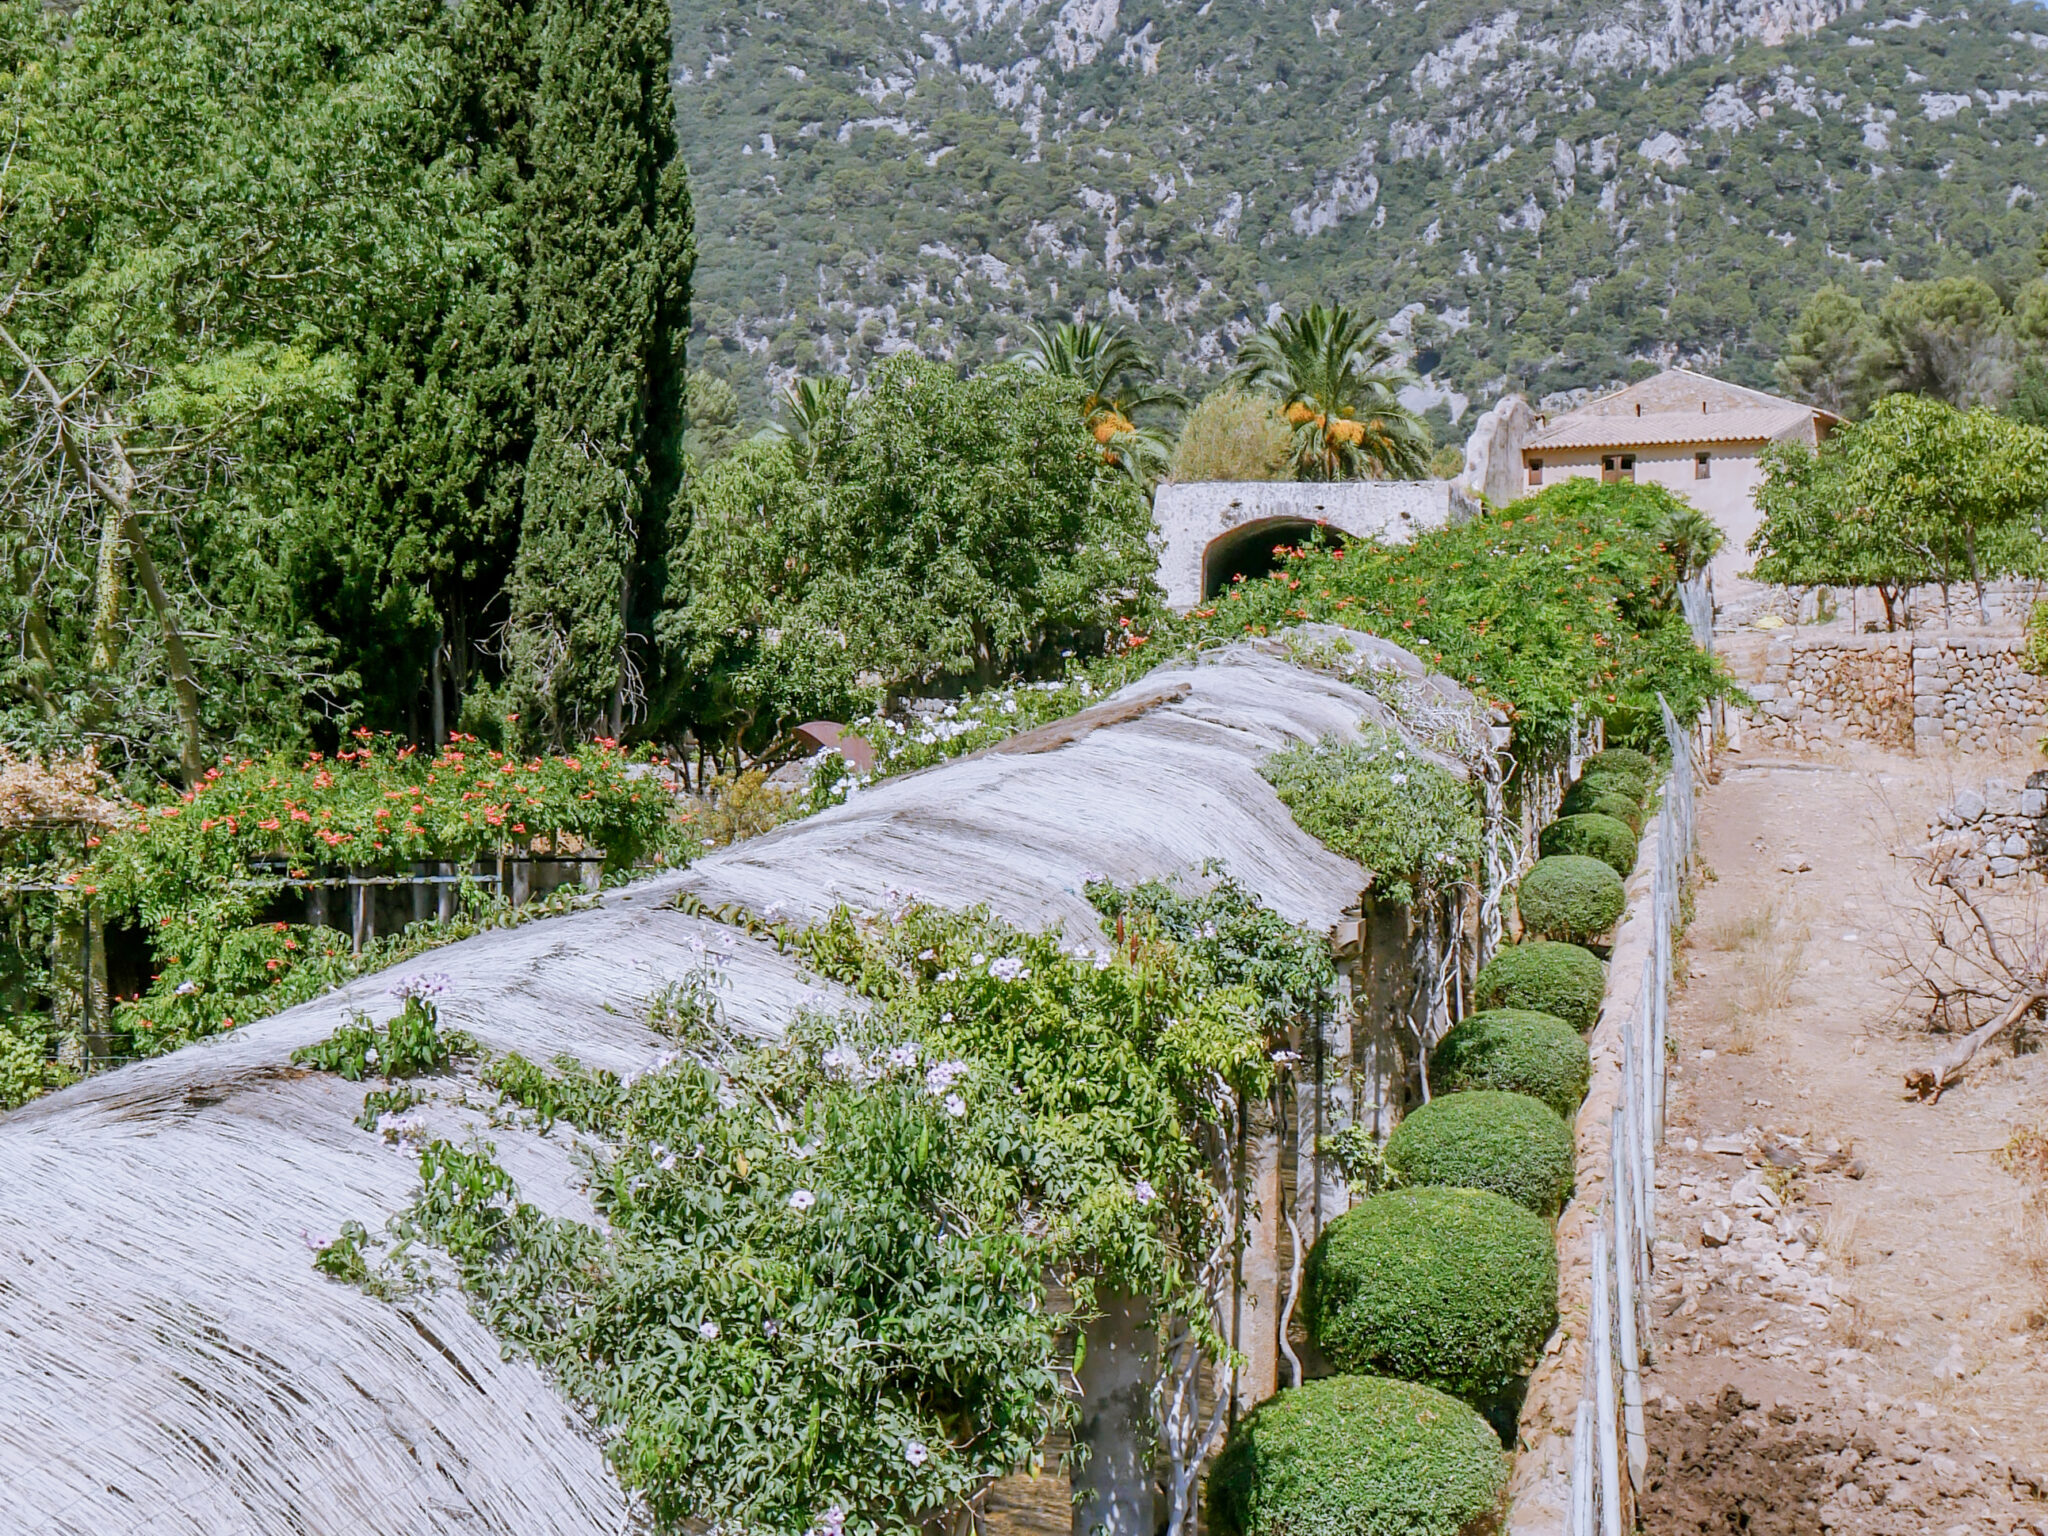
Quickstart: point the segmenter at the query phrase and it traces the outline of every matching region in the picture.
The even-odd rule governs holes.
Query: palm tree
[[[1109,461],[1147,487],[1164,473],[1168,452],[1166,440],[1156,429],[1136,422],[1140,411],[1183,409],[1185,397],[1157,381],[1157,364],[1122,330],[1087,321],[1068,321],[1049,329],[1030,327],[1034,345],[1019,354],[1018,361],[1025,369],[1081,385],[1083,418]]]
[[[850,382],[844,377],[828,376],[820,378],[800,377],[788,384],[783,396],[785,419],[773,423],[769,431],[790,438],[798,463],[808,472],[817,468],[820,455],[836,441],[843,426],[843,414],[850,397]]]
[[[1244,343],[1235,375],[1244,385],[1277,396],[1281,412],[1294,428],[1292,451],[1297,477],[1308,481],[1365,478],[1421,478],[1426,472],[1431,449],[1431,433],[1418,415],[1398,400],[1398,389],[1416,380],[1401,364],[1378,319],[1356,316],[1344,306],[1311,305],[1299,316],[1282,315]]]

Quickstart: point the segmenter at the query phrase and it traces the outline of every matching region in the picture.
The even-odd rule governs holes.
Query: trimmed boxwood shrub
[[[1311,1338],[1339,1371],[1392,1376],[1438,1388],[1482,1409],[1512,1391],[1533,1365],[1556,1321],[1557,1265],[1550,1223],[1506,1198],[1480,1189],[1429,1187],[1398,1190],[1371,1198],[1331,1223],[1310,1253],[1304,1274],[1304,1316]]]
[[[1372,1376],[1338,1376],[1317,1380],[1273,1396],[1239,1421],[1208,1476],[1208,1528],[1219,1536],[1488,1536],[1500,1528],[1510,1465],[1492,1428],[1464,1403],[1421,1385]]]
[[[1436,1045],[1429,1059],[1430,1083],[1436,1093],[1452,1094],[1489,1089],[1528,1095],[1548,1105],[1568,1124],[1572,1121],[1590,1083],[1590,1051],[1574,1027],[1552,1014],[1512,1007],[1469,1014]]]
[[[1596,781],[1590,785],[1582,781],[1568,790],[1560,805],[1560,815],[1596,814],[1607,815],[1624,823],[1633,834],[1640,834],[1645,819],[1641,802],[1635,796],[1623,792],[1610,781]]]
[[[1518,1008],[1548,1013],[1562,1019],[1584,1034],[1597,1022],[1605,985],[1605,965],[1587,949],[1571,944],[1535,940],[1504,948],[1480,971],[1475,984],[1475,998],[1481,1009]]]
[[[1597,813],[1561,816],[1544,828],[1539,838],[1539,851],[1543,856],[1562,855],[1582,855],[1600,859],[1625,879],[1632,873],[1637,855],[1637,838],[1625,822],[1611,816]]]
[[[1546,938],[1582,942],[1611,930],[1626,908],[1626,893],[1621,877],[1605,861],[1581,855],[1556,855],[1539,859],[1523,878],[1517,891],[1517,906],[1524,929]]]
[[[1491,1191],[1545,1217],[1554,1217],[1574,1184],[1575,1150],[1571,1130],[1554,1110],[1535,1098],[1514,1091],[1476,1090],[1441,1095],[1406,1116],[1385,1146],[1385,1164],[1408,1185],[1457,1187]]]

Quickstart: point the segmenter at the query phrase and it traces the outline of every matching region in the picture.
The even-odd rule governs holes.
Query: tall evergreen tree
[[[508,677],[524,740],[560,741],[603,728],[616,734],[644,709],[655,659],[640,636],[652,631],[642,614],[663,589],[659,570],[681,476],[688,285],[694,250],[688,194],[674,132],[667,8],[655,0],[638,0],[623,11],[588,0],[541,0],[534,27],[538,71],[532,118],[532,180],[526,193],[526,298],[534,397],[534,444],[526,466],[518,557],[509,594]]]

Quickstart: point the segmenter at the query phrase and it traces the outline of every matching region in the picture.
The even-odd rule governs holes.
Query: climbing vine
[[[1228,1354],[1211,1295],[1234,1235],[1211,1169],[1238,1095],[1264,1093],[1272,1081],[1276,1025],[1330,1005],[1333,979],[1323,937],[1287,924],[1225,878],[1205,890],[1089,885],[1108,927],[1095,944],[1021,932],[989,915],[912,905],[878,917],[842,910],[792,941],[805,961],[861,995],[861,1008],[800,1014],[773,1045],[736,1038],[723,1024],[714,969],[661,996],[651,1017],[675,1052],[638,1079],[501,1055],[479,1075],[538,1129],[566,1119],[587,1137],[602,1231],[528,1205],[487,1146],[425,1145],[419,1198],[380,1235],[354,1224],[319,1248],[322,1272],[390,1295],[429,1281],[419,1245],[445,1250],[487,1320],[596,1415],[619,1473],[667,1523],[715,1512],[721,1524],[763,1533],[896,1531],[957,1507],[1021,1463],[1071,1411],[1065,1351],[1071,1322],[1046,1310],[1044,1277],[1057,1276],[1084,1317],[1101,1285],[1156,1298],[1160,1317],[1214,1359]],[[391,1027],[353,1024],[301,1054],[306,1063],[361,1077],[449,1062],[432,1037],[433,998],[415,992]],[[410,1097],[365,1104],[369,1122],[408,1136]]]
[[[1468,880],[1481,854],[1482,825],[1471,787],[1383,727],[1367,723],[1360,727],[1358,742],[1329,737],[1274,753],[1260,768],[1298,824],[1327,847],[1357,862],[1374,875],[1373,891],[1396,904],[1409,905],[1423,891]]]

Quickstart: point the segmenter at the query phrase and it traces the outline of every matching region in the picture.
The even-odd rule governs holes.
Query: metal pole
[[[1610,1127],[1610,1144],[1615,1197],[1612,1201],[1614,1228],[1613,1244],[1616,1285],[1615,1312],[1619,1335],[1629,1464],[1632,1477],[1639,1482],[1648,1468],[1635,1299],[1635,1232],[1632,1225],[1631,1188],[1636,1182],[1629,1152],[1627,1112],[1619,1108]]]
[[[1569,1536],[1595,1536],[1594,1447],[1595,1432],[1593,1419],[1594,1409],[1592,1399],[1582,1394],[1576,1412],[1572,1444],[1572,1497]]]
[[[1602,1536],[1622,1536],[1619,1460],[1617,1441],[1613,1346],[1609,1292],[1610,1260],[1606,1231],[1596,1228],[1593,1239],[1592,1340],[1595,1374],[1595,1416],[1597,1423],[1597,1450],[1599,1462],[1600,1526]]]

